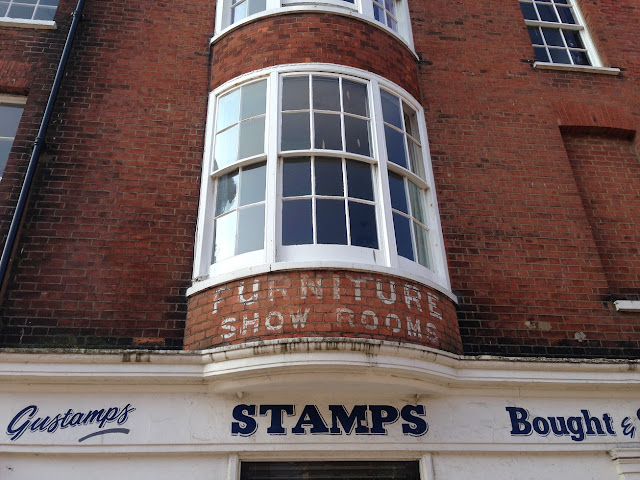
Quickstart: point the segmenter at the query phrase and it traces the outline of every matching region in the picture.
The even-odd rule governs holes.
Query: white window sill
[[[43,29],[56,29],[56,21],[33,20],[21,19],[14,18],[2,17],[0,20],[0,27],[6,26],[7,27],[18,27],[22,28]]]
[[[622,71],[618,68],[587,66],[582,66],[556,63],[535,61],[532,67],[540,69],[571,71],[576,71],[599,74],[614,75],[619,75]]]
[[[376,265],[366,265],[347,262],[332,261],[322,262],[315,261],[313,262],[282,262],[252,266],[235,270],[226,274],[194,279],[194,283],[187,291],[187,297],[215,286],[244,278],[271,272],[278,271],[308,269],[323,269],[350,270],[364,272],[387,274],[417,282],[430,287],[438,291],[449,298],[457,304],[458,299],[433,273],[433,279],[427,278],[394,268]]]
[[[290,13],[307,12],[311,12],[332,13],[355,18],[370,24],[385,31],[399,40],[405,45],[415,59],[419,59],[418,55],[415,53],[412,41],[407,40],[399,33],[370,17],[354,10],[353,4],[348,4],[343,7],[330,5],[309,4],[305,5],[287,6],[275,9],[265,10],[249,16],[237,22],[230,25],[218,32],[211,38],[210,43],[213,44],[222,37],[242,26],[246,24],[262,18]]]
[[[617,300],[614,303],[617,311],[624,312],[640,312],[640,301]]]

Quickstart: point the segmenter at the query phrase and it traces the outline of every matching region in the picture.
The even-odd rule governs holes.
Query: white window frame
[[[572,68],[588,70],[592,67],[599,68],[603,67],[601,59],[597,52],[595,45],[586,26],[586,23],[576,0],[567,0],[567,4],[571,10],[576,23],[574,24],[524,19],[525,23],[528,27],[537,27],[548,28],[556,30],[570,30],[578,32],[586,50],[586,54],[591,63],[590,65],[584,65],[574,64],[570,54],[569,57],[572,63],[563,63],[551,61],[547,62],[536,60],[534,66],[548,66]],[[518,4],[525,3],[535,3],[540,0],[518,0]],[[569,52],[573,47],[564,46],[563,50]],[[555,10],[555,3],[551,5]]]
[[[396,12],[398,27],[397,31],[380,22],[375,19],[372,0],[354,0],[354,4],[343,0],[266,0],[266,9],[244,18],[232,24],[231,15],[232,0],[218,0],[216,9],[215,32],[211,42],[215,42],[221,37],[242,25],[260,18],[288,13],[305,12],[313,12],[332,13],[357,18],[384,30],[401,40],[410,50],[416,58],[408,6],[408,0],[395,0]]]
[[[0,104],[14,106],[23,108],[22,116],[24,113],[24,107],[26,104],[27,98],[23,96],[0,94]],[[12,147],[16,137],[2,136],[0,131],[0,138],[4,140],[10,139],[12,142]],[[0,172],[0,181],[4,173],[4,167]]]
[[[204,156],[194,264],[194,285],[188,290],[190,294],[230,280],[269,271],[308,268],[342,268],[387,273],[416,280],[433,287],[453,298],[451,294],[442,234],[431,166],[424,113],[418,102],[405,90],[381,77],[359,69],[330,64],[294,64],[268,68],[247,74],[225,83],[210,93]],[[265,159],[264,155],[241,160],[218,171],[213,175],[214,134],[217,99],[231,90],[261,78],[267,78],[266,148],[267,170],[265,217],[265,249],[234,256],[216,264],[211,263],[213,243],[214,188],[217,179],[223,173]],[[378,249],[341,245],[299,245],[282,247],[280,238],[281,232],[282,178],[280,170],[281,158],[289,156],[314,155],[348,158],[373,164],[374,185],[378,242]],[[282,76],[288,73],[348,76],[368,84],[369,103],[371,123],[370,142],[372,154],[370,158],[344,152],[317,150],[279,152],[280,128],[280,84]],[[387,171],[402,169],[394,164],[388,167],[387,162],[380,87],[401,99],[416,112],[425,177],[420,183],[427,186],[425,204],[429,229],[429,242],[431,261],[430,269],[398,255],[396,249]],[[407,170],[402,175],[414,181],[417,177]]]
[[[57,26],[54,20],[38,20],[12,17],[5,15],[0,16],[0,27],[4,25],[7,26],[29,28],[54,29]],[[4,0],[9,2],[9,6],[7,12],[8,14],[14,2],[16,4],[26,3],[19,0]],[[36,0],[36,4],[27,4],[30,6],[34,6],[34,14],[40,6],[40,0]],[[42,6],[48,9],[52,9],[54,7]],[[57,11],[58,5],[55,9],[54,16]]]

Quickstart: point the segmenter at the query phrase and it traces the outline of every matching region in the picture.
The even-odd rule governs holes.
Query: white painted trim
[[[0,20],[0,27],[17,27],[21,28],[44,29],[57,29],[56,21],[33,20],[21,19],[5,17],[1,17]]]
[[[618,300],[613,302],[616,308],[616,311],[629,312],[640,312],[640,301]]]
[[[615,465],[620,480],[636,480],[640,479],[640,448],[618,448],[609,452]]]
[[[421,480],[435,480],[435,474],[433,464],[433,459],[431,454],[424,454],[420,459],[420,474]]]
[[[0,103],[6,104],[21,105],[26,105],[27,97],[22,95],[2,94],[0,92]]]
[[[573,65],[557,63],[534,61],[533,67],[539,69],[556,70],[573,71],[577,71],[589,73],[612,75],[620,75],[621,71],[619,68],[603,67],[579,65]]]

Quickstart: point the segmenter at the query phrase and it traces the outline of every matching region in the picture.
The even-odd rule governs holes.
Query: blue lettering
[[[347,435],[351,434],[355,425],[355,434],[368,434],[370,430],[366,425],[366,419],[367,405],[357,405],[353,407],[351,413],[347,413],[346,408],[342,405],[329,405],[332,417],[332,425],[330,431],[331,434],[342,434],[343,428]]]
[[[386,405],[370,405],[369,407],[372,417],[372,427],[370,433],[373,434],[379,434],[386,435],[387,431],[384,425],[393,423],[397,421],[399,417],[398,409],[392,406]]]
[[[585,436],[582,420],[582,417],[569,417],[567,420],[567,426],[572,435],[571,434],[571,439],[574,441],[580,442],[584,440]]]
[[[22,410],[12,419],[7,428],[7,435],[12,436],[10,440],[14,441],[18,439],[30,425],[30,420],[37,413],[38,409],[34,404],[30,406],[26,407]],[[16,422],[20,421],[23,416],[28,415],[27,420],[18,427],[15,426]]]
[[[286,434],[286,430],[283,426],[283,413],[286,413],[289,417],[295,414],[295,405],[261,405],[259,410],[260,416],[266,416],[268,412],[271,412],[271,424],[267,429],[267,433],[273,435],[282,435]]]
[[[310,431],[311,434],[329,434],[329,429],[326,424],[320,413],[315,405],[306,405],[295,427],[292,428],[292,433],[300,435],[306,433],[304,426],[311,426]]]
[[[405,435],[417,436],[421,436],[427,433],[428,429],[428,425],[426,421],[418,416],[426,416],[425,407],[422,405],[406,405],[401,410],[401,417],[406,423],[402,425],[402,430]]]
[[[232,435],[249,436],[256,432],[258,426],[256,421],[252,417],[256,415],[256,405],[239,404],[233,410],[233,418],[238,421],[232,422],[231,429]]]
[[[532,430],[532,426],[530,422],[528,422],[529,413],[524,408],[514,407],[505,407],[510,416],[511,424],[511,435],[522,435],[526,436],[531,434]]]

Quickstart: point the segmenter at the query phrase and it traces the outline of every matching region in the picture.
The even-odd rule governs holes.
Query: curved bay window
[[[299,65],[274,68],[253,73],[221,87],[211,95],[194,277],[211,281],[220,276],[241,276],[243,269],[297,268],[318,265],[342,268],[363,268],[422,278],[449,289],[426,143],[426,132],[420,107],[406,92],[381,78],[356,69],[329,65]]]

